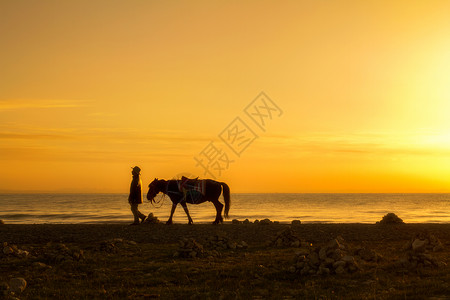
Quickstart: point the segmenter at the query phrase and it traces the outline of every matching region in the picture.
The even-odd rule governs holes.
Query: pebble
[[[6,255],[13,254],[14,252],[12,248],[12,247],[7,246],[3,248],[3,253]]]
[[[24,278],[18,277],[17,278],[13,278],[11,279],[9,284],[10,286],[10,291],[16,293],[14,294],[18,294],[20,293],[26,288],[27,284],[26,280]]]

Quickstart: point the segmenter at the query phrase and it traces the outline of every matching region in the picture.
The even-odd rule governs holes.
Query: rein
[[[163,193],[163,194],[162,198],[158,201],[157,201],[153,199],[153,201],[151,201],[151,204],[157,209],[161,208],[163,206],[166,195],[166,194]],[[157,206],[154,204],[158,204],[161,203],[161,205]]]

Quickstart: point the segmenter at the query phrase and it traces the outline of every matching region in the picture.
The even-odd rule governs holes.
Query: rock
[[[301,223],[301,221],[299,220],[294,220],[290,223],[295,226],[302,224]]]
[[[233,219],[232,222],[232,224],[242,224],[242,222],[237,219]]]
[[[308,251],[297,251],[294,263],[294,267],[296,268],[296,272],[303,276],[311,274],[318,275],[326,275],[335,274],[350,273],[358,271],[359,269],[358,265],[354,256],[349,255],[345,249],[349,248],[344,244],[345,240],[341,237],[337,237],[321,247],[312,248]]]
[[[319,251],[319,256],[320,260],[324,261],[327,257],[327,249],[324,247],[322,247]]]
[[[333,249],[340,249],[341,247],[341,246],[338,240],[336,239],[332,239],[334,240],[329,241],[326,246],[326,248]]]
[[[156,224],[160,223],[160,221],[156,216],[155,217],[153,213],[150,213],[146,218],[143,223],[146,224]]]
[[[246,218],[243,222],[243,224],[250,224],[250,221],[247,219]]]
[[[301,241],[300,239],[291,228],[288,228],[278,233],[277,234],[268,244],[272,246],[279,247],[300,247],[301,245]]]
[[[3,248],[3,253],[6,255],[13,254],[14,252],[13,248],[9,246],[7,246]]]
[[[259,224],[260,221],[257,219],[254,221],[254,224]]]
[[[205,253],[202,245],[200,244],[192,238],[188,239],[186,238],[179,241],[180,248],[175,252],[173,256],[175,257],[190,258],[203,257]]]
[[[315,252],[311,252],[309,256],[309,260],[311,265],[318,266],[320,264],[320,260],[319,255]]]
[[[345,267],[346,263],[345,261],[341,260],[334,262],[332,266],[333,266],[334,269],[336,269],[340,267]]]
[[[383,217],[381,221],[377,222],[377,224],[387,225],[392,224],[404,224],[403,220],[399,218],[396,214],[392,213],[389,213],[384,216]]]
[[[12,278],[9,283],[10,287],[10,291],[15,293],[16,294],[20,294],[26,287],[27,283],[25,279],[20,277],[16,277],[18,278]]]
[[[426,251],[425,250],[425,248],[428,243],[428,241],[426,240],[415,239],[412,243],[411,246],[413,251],[420,252]]]
[[[29,252],[24,250],[18,249],[18,252],[17,250],[16,255],[22,258],[27,258],[29,256]]]
[[[370,249],[362,248],[355,253],[360,256],[362,260],[367,261],[377,261],[379,257],[376,253],[376,252]]]
[[[266,219],[261,220],[259,223],[261,225],[267,225],[272,224],[272,221],[271,220],[266,218]]]
[[[291,247],[297,248],[300,247],[301,243],[298,239],[297,241],[293,241],[291,244]]]
[[[233,241],[227,237],[225,236],[220,235],[216,235],[207,239],[206,243],[205,244],[205,248],[214,250],[218,250],[218,251],[230,249],[232,250],[239,249],[244,249],[248,247],[248,244],[244,241],[237,242]]]
[[[45,264],[46,263],[39,262],[35,262],[32,264],[33,268],[40,269],[48,269],[46,268],[50,269],[52,267]]]

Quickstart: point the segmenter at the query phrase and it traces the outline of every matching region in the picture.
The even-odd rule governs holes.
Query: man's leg
[[[139,224],[139,215],[140,213],[138,209],[138,204],[136,204],[132,203],[131,205],[130,203],[132,214],[133,212],[134,219],[134,223],[132,224]]]

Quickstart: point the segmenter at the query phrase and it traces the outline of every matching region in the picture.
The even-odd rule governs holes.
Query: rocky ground
[[[87,225],[76,224],[62,225],[0,225],[0,298],[11,299],[150,299],[154,298],[171,299],[450,299],[450,224],[299,224],[279,224],[269,220],[246,222],[236,220],[222,225],[197,224],[193,225],[176,224],[168,226],[158,223],[155,218],[153,222],[136,226],[121,224]]]

